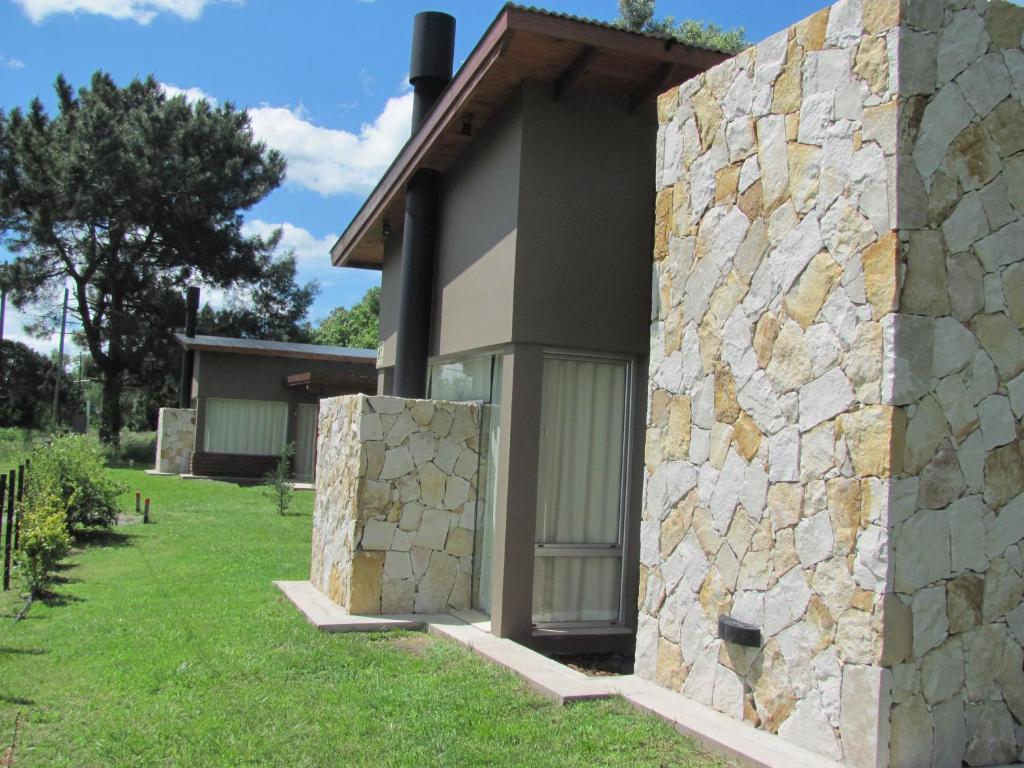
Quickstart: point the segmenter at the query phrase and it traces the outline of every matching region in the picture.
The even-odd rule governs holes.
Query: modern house
[[[318,402],[323,397],[373,391],[375,384],[375,351],[285,342],[176,334],[176,339],[191,359],[187,408],[161,409],[157,454],[157,471],[207,477],[260,478],[272,469],[285,445],[294,444],[294,473],[296,480],[310,482],[314,476]]]
[[[379,395],[323,401],[311,584],[353,614],[399,614],[473,610],[487,616],[489,633],[534,647],[635,648],[635,674],[828,759],[870,768],[1010,764],[1024,757],[1024,205],[1024,9],[999,0],[845,0],[733,57],[555,14],[506,5],[450,83],[453,20],[437,13],[418,16],[410,76],[416,91],[413,135],[331,252],[334,264],[382,270]]]

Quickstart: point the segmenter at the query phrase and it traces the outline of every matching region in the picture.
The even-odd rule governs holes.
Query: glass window
[[[204,436],[205,451],[212,452],[251,455],[278,455],[287,441],[288,405],[282,402],[216,398],[208,398],[206,406]]]

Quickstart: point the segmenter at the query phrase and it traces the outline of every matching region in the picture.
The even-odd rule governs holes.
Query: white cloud
[[[48,354],[58,348],[59,338],[59,333],[55,332],[44,338],[38,338],[30,335],[24,331],[24,326],[36,319],[34,315],[20,312],[9,303],[6,308],[3,337],[5,341],[19,342],[43,354]],[[70,343],[66,341],[66,350]]]
[[[194,20],[200,17],[206,5],[217,2],[230,2],[237,3],[242,0],[15,0],[32,22],[39,23],[52,15],[63,13],[84,13],[107,16],[119,20],[131,20],[144,25],[149,24],[160,13],[170,13],[187,20]]]
[[[183,89],[169,83],[160,83],[160,87],[168,98],[173,98],[177,96],[183,96],[190,105],[201,100],[205,100],[209,102],[213,105],[217,105],[217,99],[211,96],[198,87],[192,87]]]
[[[383,110],[371,123],[364,123],[357,133],[318,126],[304,117],[301,110],[282,107],[263,106],[249,110],[255,135],[283,154],[288,161],[287,178],[289,182],[326,195],[345,193],[365,193],[373,187],[409,137],[412,111],[412,93],[407,93],[387,100]]]
[[[294,250],[299,271],[318,270],[323,267],[330,267],[329,253],[338,236],[332,232],[319,239],[307,230],[287,222],[276,224],[257,219],[244,222],[243,231],[245,235],[267,237],[276,229],[281,228],[282,236],[279,246],[279,251]]]
[[[325,196],[343,193],[361,194],[371,190],[410,135],[413,94],[408,91],[387,100],[381,113],[370,123],[364,123],[357,133],[317,125],[309,119],[303,107],[277,107],[266,105],[248,109],[255,136],[283,154],[287,161],[287,181]],[[182,88],[170,82],[160,84],[168,98],[183,95],[189,104],[204,99],[215,105],[219,101],[199,87]]]
[[[0,56],[0,64],[9,69],[16,70],[25,68],[25,63],[16,58]]]

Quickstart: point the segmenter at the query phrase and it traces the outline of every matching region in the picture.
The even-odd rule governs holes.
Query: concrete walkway
[[[433,635],[450,639],[521,677],[539,694],[561,705],[577,701],[621,696],[636,708],[660,718],[696,741],[709,752],[720,754],[743,765],[759,768],[842,768],[838,764],[771,734],[735,720],[717,711],[634,675],[593,677],[585,675],[510,640],[497,638],[476,626],[451,615],[353,616],[317,590],[307,581],[274,581],[275,585],[303,614],[311,624],[326,632],[362,632],[395,629],[424,630]]]

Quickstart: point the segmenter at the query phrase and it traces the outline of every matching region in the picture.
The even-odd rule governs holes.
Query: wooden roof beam
[[[594,46],[585,46],[580,53],[555,81],[553,88],[553,101],[559,101],[562,97],[590,68],[596,52]]]
[[[665,86],[670,79],[675,67],[673,63],[665,62],[658,66],[656,70],[630,93],[628,101],[628,111],[632,112],[643,103],[653,96],[665,90]]]

